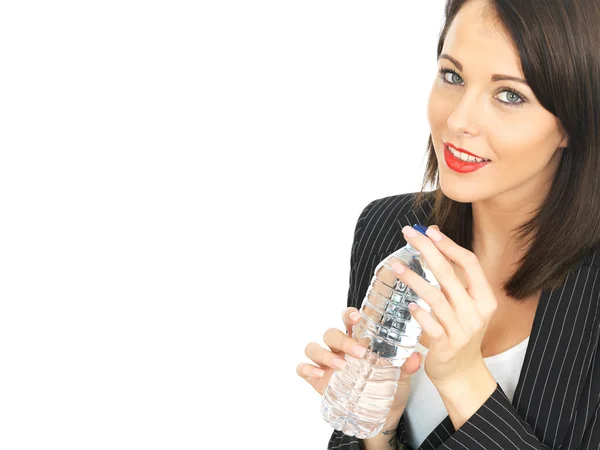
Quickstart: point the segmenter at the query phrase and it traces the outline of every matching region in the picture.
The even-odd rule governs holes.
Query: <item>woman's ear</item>
[[[559,148],[564,148],[568,147],[569,144],[568,141],[569,140],[566,131],[558,147]]]

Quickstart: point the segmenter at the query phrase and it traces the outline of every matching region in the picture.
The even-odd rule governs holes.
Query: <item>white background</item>
[[[309,341],[321,342],[326,328],[342,327],[341,314],[346,304],[352,238],[358,215],[372,199],[420,190],[429,128],[426,112],[428,94],[436,73],[436,47],[443,16],[444,0],[359,2],[355,1],[170,1],[34,2],[24,0],[3,3],[0,9],[0,368],[0,449],[325,449],[332,430],[319,414],[320,396],[294,372]]]

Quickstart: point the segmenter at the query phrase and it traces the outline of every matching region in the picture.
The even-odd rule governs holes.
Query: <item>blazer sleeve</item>
[[[550,450],[550,447],[540,442],[530,425],[522,419],[507,397],[498,383],[496,389],[481,407],[467,421],[435,450],[465,450],[498,449],[533,450],[537,449]],[[600,449],[600,417],[599,406],[597,403],[595,410],[584,432],[581,445],[577,449]]]

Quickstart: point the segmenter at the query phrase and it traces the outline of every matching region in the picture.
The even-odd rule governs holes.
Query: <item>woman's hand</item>
[[[342,317],[347,334],[338,329],[331,328],[324,333],[324,342],[330,349],[325,349],[315,342],[309,343],[305,349],[305,355],[313,361],[315,365],[303,363],[298,365],[296,371],[298,375],[306,380],[319,394],[323,395],[333,372],[342,369],[346,363],[344,355],[348,354],[356,358],[362,358],[366,349],[352,338],[352,327],[361,320],[360,312],[355,308],[350,307],[344,310]],[[391,407],[390,414],[401,415],[405,408],[409,393],[410,377],[419,369],[421,362],[421,353],[415,352],[403,363],[394,401]]]
[[[436,226],[429,227],[424,235],[407,225],[402,230],[407,241],[422,254],[440,285],[441,290],[434,288],[420,276],[399,262],[394,262],[393,268],[398,274],[398,278],[413,289],[431,308],[435,318],[430,313],[414,304],[415,309],[410,312],[430,339],[429,351],[425,359],[424,370],[435,386],[442,385],[463,379],[470,371],[485,367],[481,351],[481,345],[484,334],[497,307],[497,301],[476,255],[455,243],[439,231]],[[449,260],[461,267],[466,275],[467,287],[466,290],[454,271]]]

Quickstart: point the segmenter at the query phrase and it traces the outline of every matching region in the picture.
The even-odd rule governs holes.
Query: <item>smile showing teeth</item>
[[[448,146],[448,150],[457,158],[467,162],[481,162],[490,161],[486,159],[474,157],[458,151]]]

